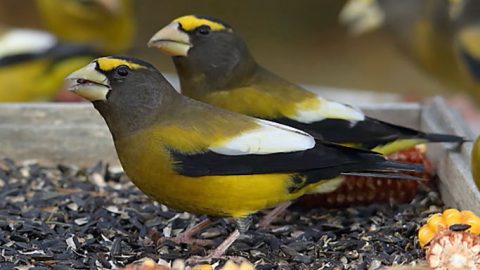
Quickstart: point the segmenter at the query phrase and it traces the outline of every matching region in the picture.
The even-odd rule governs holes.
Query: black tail
[[[367,177],[386,178],[400,180],[405,180],[424,181],[428,181],[429,179],[414,176],[405,174],[390,172],[354,172],[352,173],[342,173],[342,175],[347,176],[356,176]]]
[[[470,141],[462,137],[453,135],[446,134],[430,133],[424,133],[426,134],[422,137],[425,139],[429,141],[430,142],[445,142],[460,143],[466,142]]]
[[[387,171],[394,170],[403,171],[420,172],[424,172],[425,170],[425,166],[424,168],[423,164],[415,163],[401,162],[388,160],[384,160],[384,161],[376,163],[378,167],[374,170],[383,171]]]

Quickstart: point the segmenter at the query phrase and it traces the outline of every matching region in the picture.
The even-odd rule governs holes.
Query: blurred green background
[[[174,1],[134,0],[137,24],[137,32],[134,48],[128,53],[152,62],[163,72],[175,72],[170,59],[162,53],[146,48],[146,43],[155,32],[178,16],[189,14],[197,14],[208,15],[220,18],[231,24],[246,40],[258,62],[275,72],[295,82],[319,85],[389,92],[398,92],[412,98],[437,94],[448,94],[443,86],[433,80],[404,58],[390,38],[384,33],[377,31],[353,38],[338,22],[338,13],[345,1],[335,0],[306,0],[300,1],[276,0],[256,1],[252,0],[238,1],[221,1],[217,0],[197,1],[180,0]],[[42,28],[42,24],[35,8],[35,2],[31,0],[1,0],[0,5],[0,23],[12,26]]]

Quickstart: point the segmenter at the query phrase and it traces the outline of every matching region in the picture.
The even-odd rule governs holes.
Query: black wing
[[[90,46],[86,45],[65,43],[58,43],[50,48],[40,52],[24,53],[15,54],[6,56],[0,58],[0,67],[3,67],[18,64],[35,60],[40,59],[47,59],[51,60],[52,65],[59,61],[69,58],[77,56],[90,56],[93,58],[102,55]]]
[[[372,118],[366,117],[364,121],[360,121],[353,123],[347,120],[337,119],[328,119],[308,124],[296,121],[292,119],[287,118],[267,119],[280,123],[302,130],[312,135],[330,142],[341,143],[357,144],[369,149],[400,139],[422,139],[431,142],[465,142],[464,138],[457,136],[444,134],[426,133],[413,129],[396,125]]]
[[[412,171],[422,170],[424,168],[415,164],[395,162],[385,160],[380,154],[373,152],[341,146],[334,144],[323,142],[317,140],[315,147],[309,150],[285,153],[279,153],[263,155],[252,154],[246,155],[224,155],[210,151],[198,154],[187,154],[172,150],[170,151],[171,156],[174,161],[176,171],[182,175],[194,177],[212,175],[239,175],[273,173],[294,173],[311,172],[324,178],[331,178],[339,175],[345,173],[369,171],[381,171],[394,169]]]

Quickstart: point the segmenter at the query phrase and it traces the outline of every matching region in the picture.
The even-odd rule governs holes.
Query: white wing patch
[[[301,103],[297,105],[297,109],[296,114],[291,118],[299,122],[308,124],[326,119],[342,119],[354,122],[361,121],[365,120],[365,116],[360,109],[351,107],[351,106],[321,98],[322,97],[317,97],[317,105],[313,106],[307,106]]]
[[[259,119],[255,120],[260,126],[256,129],[245,132],[218,146],[210,147],[209,149],[214,152],[225,155],[265,154],[282,153],[307,150],[313,148],[315,145],[315,141],[313,137],[302,131],[283,125]]]
[[[0,35],[0,58],[5,57],[11,55],[27,53],[40,53],[49,49],[54,46],[57,41],[55,37],[47,32],[35,30],[27,29],[12,29]]]
[[[374,30],[380,27],[384,23],[385,19],[385,12],[381,8],[377,0],[349,0],[344,6],[340,12],[339,16],[339,20],[342,24],[347,26],[350,32],[354,35],[360,35],[367,32]]]

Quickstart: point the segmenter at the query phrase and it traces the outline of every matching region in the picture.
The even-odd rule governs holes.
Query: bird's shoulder
[[[252,86],[257,89],[270,95],[274,96],[283,102],[277,102],[281,107],[281,116],[303,123],[311,123],[321,121],[325,119],[341,119],[351,121],[362,121],[365,117],[359,108],[324,98],[321,94],[307,89],[297,84],[291,82],[265,69],[260,69],[252,80]]]
[[[221,154],[230,155],[263,154],[304,150],[314,146],[314,139],[305,132],[283,125],[243,115],[232,112],[191,100],[173,113],[158,121],[149,128],[155,137],[162,138],[162,142],[169,148],[179,152],[188,153],[195,153],[211,151]]]

